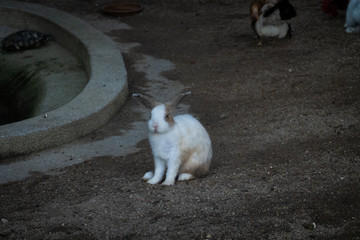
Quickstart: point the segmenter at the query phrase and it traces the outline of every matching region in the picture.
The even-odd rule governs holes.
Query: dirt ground
[[[321,11],[318,0],[293,1],[299,15],[293,21],[294,36],[290,39],[267,39],[262,46],[257,46],[251,31],[248,10],[249,1],[195,1],[187,0],[169,1],[143,0],[144,9],[141,14],[120,18],[134,28],[130,31],[113,31],[108,35],[122,42],[137,42],[142,44],[135,51],[124,55],[131,92],[146,86],[146,78],[132,67],[139,52],[160,58],[168,59],[176,65],[175,69],[167,72],[165,77],[183,83],[194,94],[183,101],[191,107],[189,111],[198,117],[210,134],[214,152],[212,168],[208,176],[189,182],[182,182],[170,187],[158,185],[152,186],[139,180],[153,166],[151,150],[146,140],[139,142],[140,151],[123,157],[104,155],[61,170],[61,174],[52,175],[35,173],[26,180],[0,185],[0,239],[360,239],[360,66],[360,35],[344,33],[344,12],[338,17],[329,17]],[[51,0],[34,1],[80,16],[98,13],[101,20],[109,17],[99,14],[101,5],[110,1]],[[131,128],[130,123],[139,119],[138,115],[120,111],[109,123],[85,139],[91,141],[120,133],[120,128]]]

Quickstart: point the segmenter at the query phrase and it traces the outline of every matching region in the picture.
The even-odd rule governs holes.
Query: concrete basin
[[[116,49],[115,44],[111,39],[76,17],[58,10],[36,4],[12,1],[0,1],[0,25],[8,25],[14,28],[34,30],[52,35],[55,41],[70,51],[83,65],[88,78],[88,82],[80,94],[68,103],[56,109],[26,120],[0,126],[0,159],[20,154],[28,153],[49,147],[66,143],[95,130],[107,122],[126,100],[128,92],[126,70],[121,53]]]

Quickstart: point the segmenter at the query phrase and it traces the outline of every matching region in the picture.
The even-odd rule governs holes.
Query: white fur
[[[165,113],[165,105],[159,105],[152,109],[151,114],[151,118],[148,123],[149,133],[149,140],[154,158],[154,173],[146,173],[142,179],[147,180],[149,184],[158,184],[163,178],[166,170],[166,177],[163,183],[165,185],[173,185],[177,176],[179,175],[179,180],[183,181],[193,179],[196,177],[191,173],[201,168],[203,170],[207,171],[209,167],[212,155],[211,141],[208,134],[205,129],[197,119],[187,114],[174,117],[174,125],[170,126],[164,119]],[[189,159],[185,159],[186,153],[191,153]]]
[[[169,131],[169,125],[165,120],[164,122],[165,109],[165,105],[162,104],[152,109],[151,114],[151,118],[148,122],[148,128],[150,132],[160,132],[162,133],[167,131],[168,129]],[[156,127],[156,131],[155,129]]]
[[[255,27],[257,32],[259,36],[263,37],[277,37],[281,38],[285,37],[287,33],[289,28],[287,23],[282,23],[278,25],[264,25],[264,22],[263,15],[260,15],[259,19],[256,23]]]
[[[353,33],[360,32],[360,0],[351,0],[349,4],[346,12],[346,16],[345,31],[348,33]]]

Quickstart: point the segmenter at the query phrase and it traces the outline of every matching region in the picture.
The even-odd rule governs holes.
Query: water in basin
[[[58,108],[69,102],[77,96],[85,87],[88,81],[88,77],[82,64],[74,55],[63,46],[57,43],[55,39],[43,47],[29,50],[12,53],[9,53],[3,50],[0,50],[0,63],[16,64],[20,66],[24,66],[28,65],[34,72],[36,72],[43,82],[41,91],[42,97],[31,117],[45,113]],[[8,26],[0,25],[0,41],[9,34],[24,29],[16,29]]]

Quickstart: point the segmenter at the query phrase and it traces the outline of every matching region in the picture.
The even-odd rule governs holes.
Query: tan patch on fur
[[[252,19],[256,19],[257,20],[262,13],[261,11],[262,7],[266,4],[274,4],[278,1],[274,0],[254,0],[250,5],[250,15]]]
[[[182,162],[179,173],[188,173],[198,177],[205,175],[208,172],[209,168],[209,164],[207,163],[202,163],[202,164],[192,159],[193,155],[198,153],[199,150],[194,148],[194,149],[187,150],[183,151],[182,156],[181,155]],[[180,149],[184,149],[182,148],[181,148],[184,144],[183,142],[180,142]]]
[[[174,121],[172,113],[173,109],[171,105],[169,104],[165,104],[165,115],[164,117],[166,122],[168,122],[169,126],[173,126],[175,122]],[[168,118],[165,118],[166,115],[168,115]]]
[[[188,162],[183,164],[180,170],[180,173],[188,173],[193,175],[197,177],[203,176],[204,175],[208,172],[209,168],[209,165],[205,164],[200,165],[195,163],[191,162],[188,161],[190,159],[186,159],[188,160],[186,161]]]
[[[266,1],[264,0],[257,0],[253,1],[250,5],[250,15],[252,19],[258,19],[259,16],[261,11],[261,8],[265,5]]]

